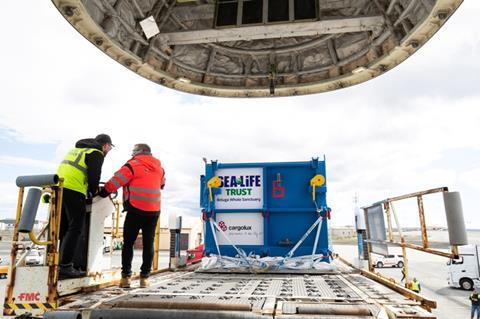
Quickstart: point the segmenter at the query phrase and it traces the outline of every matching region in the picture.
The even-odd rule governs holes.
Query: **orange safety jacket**
[[[165,184],[164,171],[159,160],[150,155],[142,154],[135,156],[131,159],[117,171],[111,179],[104,185],[107,192],[111,193],[117,190],[118,188],[123,187],[123,201],[140,210],[148,212],[159,212],[161,208],[161,190]]]

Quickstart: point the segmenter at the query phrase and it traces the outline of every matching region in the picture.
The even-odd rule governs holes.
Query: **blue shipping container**
[[[262,163],[234,163],[225,164],[214,161],[206,165],[205,175],[201,175],[201,194],[200,199],[204,220],[205,248],[206,253],[218,254],[215,236],[222,255],[234,257],[237,253],[232,244],[242,249],[248,254],[252,252],[262,256],[285,256],[321,216],[322,223],[316,253],[325,255],[329,253],[327,220],[330,216],[326,201],[326,179],[325,162],[315,158],[307,162]],[[294,256],[311,255],[317,231],[316,227],[295,252]],[[213,233],[209,220],[212,218],[227,238],[217,230]]]

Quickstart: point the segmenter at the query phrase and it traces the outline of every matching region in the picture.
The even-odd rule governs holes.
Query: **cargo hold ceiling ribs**
[[[330,91],[363,82],[381,74],[402,62],[428,41],[458,7],[463,0],[223,0],[198,0],[194,1],[176,0],[52,0],[58,9],[77,30],[104,52],[133,71],[157,83],[186,92],[205,95],[239,97],[271,96],[269,88],[273,78],[275,87],[274,96],[287,96]],[[147,39],[139,23],[152,16],[160,32]]]

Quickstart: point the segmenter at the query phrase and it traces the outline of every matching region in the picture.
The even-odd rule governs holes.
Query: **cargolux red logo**
[[[218,224],[221,230],[225,232],[228,229],[227,226],[224,221],[220,221]]]
[[[20,293],[18,296],[18,300],[23,301],[39,301],[40,299],[40,293],[38,292],[32,292],[30,293]]]

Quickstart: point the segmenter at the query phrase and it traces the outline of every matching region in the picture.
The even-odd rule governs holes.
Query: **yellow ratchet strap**
[[[213,200],[213,194],[212,190],[213,188],[217,188],[221,186],[222,182],[219,177],[215,176],[214,176],[207,182],[207,186],[209,190],[209,199],[211,203]]]
[[[315,201],[316,187],[318,187],[322,186],[325,182],[325,178],[323,175],[317,174],[310,180],[310,184],[312,187],[312,197],[313,201]]]

